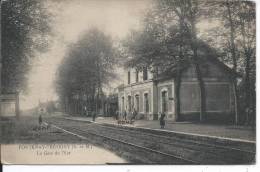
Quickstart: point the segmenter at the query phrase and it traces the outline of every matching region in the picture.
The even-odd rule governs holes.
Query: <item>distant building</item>
[[[147,69],[145,69],[139,72],[134,69],[129,69],[125,74],[125,78],[124,85],[119,87],[118,99],[119,105],[119,110],[121,113],[125,111],[128,112],[133,111],[134,107],[138,113],[138,117],[150,120],[157,119],[159,112],[164,112],[166,115],[166,119],[174,121],[176,120],[175,105],[175,98],[174,87],[175,77],[173,73],[172,77],[161,76],[157,77]],[[206,102],[206,118],[213,120],[223,120],[228,121],[233,119],[234,107],[233,78],[234,74],[232,70],[221,62],[216,59],[212,59],[210,60],[204,60],[200,67],[202,73],[205,86]],[[180,120],[199,120],[200,104],[199,88],[194,66],[191,65],[183,71],[181,76],[180,97],[180,111],[181,113]]]
[[[0,117],[9,117],[13,116],[14,118],[14,116],[19,117],[19,95],[16,93],[11,93],[7,94],[0,94]]]
[[[106,97],[104,101],[103,110],[103,115],[106,116],[115,116],[118,110],[118,94],[114,94],[116,93],[112,94],[111,94]]]

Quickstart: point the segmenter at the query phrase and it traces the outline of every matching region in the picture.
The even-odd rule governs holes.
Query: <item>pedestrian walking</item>
[[[164,129],[165,125],[165,115],[166,117],[165,113],[161,113],[159,121],[160,121],[161,130],[162,129]]]

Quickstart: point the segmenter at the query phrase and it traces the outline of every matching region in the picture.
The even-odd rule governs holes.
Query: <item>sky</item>
[[[96,27],[102,30],[113,39],[116,40],[122,39],[127,36],[130,30],[139,28],[141,18],[144,12],[151,4],[151,0],[75,0],[71,1],[67,0],[47,0],[46,6],[50,13],[53,14],[51,26],[52,28],[51,44],[48,51],[44,53],[36,53],[32,67],[33,66],[29,74],[29,79],[28,83],[29,87],[29,92],[25,95],[21,95],[20,98],[21,109],[29,109],[38,105],[39,102],[45,102],[49,100],[56,100],[57,98],[54,85],[55,75],[58,67],[67,50],[67,46],[77,41],[82,33],[92,27]]]
[[[51,23],[52,33],[50,39],[49,37],[51,43],[48,51],[44,53],[34,53],[35,59],[32,66],[33,66],[28,76],[29,79],[28,84],[29,90],[27,94],[21,94],[20,99],[21,109],[29,109],[35,107],[41,102],[45,102],[51,100],[57,100],[54,83],[57,69],[60,63],[67,51],[67,47],[71,44],[76,42],[82,34],[90,28],[96,27],[105,32],[105,34],[110,35],[115,42],[123,39],[128,35],[131,30],[140,28],[141,20],[146,10],[151,7],[153,0],[45,0],[46,9],[52,14],[51,18],[52,22]],[[209,28],[214,26],[216,22],[212,21],[206,22],[204,19],[203,23],[199,23],[198,26],[203,34]],[[118,80],[110,86],[110,92],[114,86],[115,87],[123,83],[123,80]],[[117,73],[122,73],[122,69],[117,68]],[[119,78],[122,78],[122,74]]]

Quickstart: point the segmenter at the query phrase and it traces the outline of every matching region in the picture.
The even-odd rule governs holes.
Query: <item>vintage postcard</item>
[[[0,119],[1,164],[66,164],[151,165],[256,165],[256,5],[255,1],[221,0],[212,1],[206,0],[1,0],[1,7]]]

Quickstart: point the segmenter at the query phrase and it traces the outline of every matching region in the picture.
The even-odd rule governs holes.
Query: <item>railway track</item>
[[[128,147],[130,148],[130,153],[141,153],[143,157],[147,156],[151,159],[143,162],[159,163],[164,164],[249,164],[254,162],[255,156],[255,152],[226,146],[203,143],[197,141],[184,139],[180,139],[175,137],[164,136],[156,134],[148,133],[117,127],[113,127],[104,125],[80,123],[81,122],[69,122],[75,125],[73,126],[66,126],[66,120],[60,118],[53,121],[57,125],[63,126],[65,128],[69,131],[73,131],[75,133],[80,133],[80,135],[87,136],[87,138],[91,138],[95,139],[99,138],[99,141],[102,141],[106,143],[114,145],[116,147],[119,145],[125,149]]]
[[[186,159],[182,157],[175,155],[163,152],[153,149],[147,147],[141,146],[137,144],[124,141],[114,138],[88,131],[76,128],[77,127],[65,127],[63,128],[53,124],[51,124],[52,126],[53,127],[61,130],[65,132],[76,136],[82,139],[83,139],[91,141],[91,138],[94,136],[96,140],[97,137],[101,138],[103,142],[107,142],[108,141],[110,145],[112,140],[116,145],[114,146],[118,146],[118,144],[129,147],[131,147],[131,153],[136,152],[142,153],[142,156],[150,156],[148,160],[149,165],[150,164],[199,164],[199,162],[192,160]],[[137,161],[137,163],[144,163],[148,161],[143,162],[141,161]],[[88,137],[91,136],[93,136],[92,137]]]
[[[150,136],[150,137],[154,137],[166,139],[176,142],[189,143],[195,145],[203,146],[208,147],[219,149],[222,149],[230,151],[236,151],[244,153],[253,154],[255,154],[255,151],[242,149],[232,147],[228,146],[218,145],[214,144],[210,144],[196,141],[193,140],[181,139],[174,137],[165,136],[156,134],[148,133],[143,133],[143,135]],[[114,127],[101,125],[97,125],[100,127],[107,128],[114,130],[114,132],[123,131],[123,132],[132,133],[136,134],[137,132],[135,131],[123,128],[119,127],[121,126]],[[163,143],[165,143],[164,141]],[[171,144],[170,142],[169,144]]]

